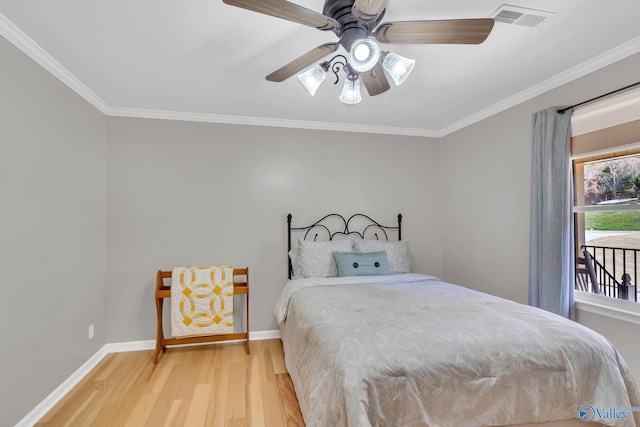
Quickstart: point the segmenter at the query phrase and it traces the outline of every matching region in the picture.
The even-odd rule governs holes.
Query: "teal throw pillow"
[[[351,253],[334,251],[333,255],[338,268],[338,276],[342,277],[347,276],[362,276],[385,275],[390,275],[391,271],[389,265],[386,251],[362,253]]]

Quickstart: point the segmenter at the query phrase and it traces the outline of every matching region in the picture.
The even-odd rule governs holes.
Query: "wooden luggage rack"
[[[156,345],[154,357],[154,364],[157,364],[161,352],[165,351],[167,345],[177,345],[237,340],[246,340],[246,348],[247,354],[250,354],[249,332],[249,273],[248,266],[244,268],[234,268],[233,272],[234,276],[234,295],[239,294],[246,294],[245,301],[245,312],[246,328],[245,332],[226,334],[208,335],[180,338],[165,338],[163,328],[162,316],[164,298],[171,298],[171,287],[164,284],[164,279],[171,279],[172,271],[164,271],[160,270],[157,272],[155,298],[157,313],[157,330]],[[236,277],[241,277],[240,281],[236,281]]]

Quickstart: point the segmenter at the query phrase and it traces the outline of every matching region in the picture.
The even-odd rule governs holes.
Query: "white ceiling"
[[[355,106],[345,106],[338,99],[342,84],[333,85],[330,76],[312,98],[294,77],[282,83],[267,82],[263,77],[320,44],[337,41],[336,35],[268,16],[226,5],[220,0],[108,0],[0,0],[0,33],[28,54],[108,115],[178,119],[430,136],[442,136],[640,50],[640,0],[512,0],[511,5],[557,13],[543,24],[534,28],[497,23],[487,40],[480,45],[384,45],[386,49],[416,60],[414,71],[403,84],[373,98],[363,89],[363,101]],[[384,21],[489,17],[503,2],[499,0],[462,0],[454,1],[414,0],[390,0]],[[321,13],[323,0],[296,0],[298,4]]]

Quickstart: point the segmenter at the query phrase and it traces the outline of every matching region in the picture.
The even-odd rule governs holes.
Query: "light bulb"
[[[366,44],[358,44],[360,45],[356,46],[353,52],[354,57],[359,61],[363,61],[367,59],[370,54],[370,49],[368,45]]]
[[[366,72],[372,69],[378,62],[380,55],[380,50],[378,44],[373,40],[369,38],[359,39],[353,42],[350,49],[350,57],[349,64],[356,72]]]

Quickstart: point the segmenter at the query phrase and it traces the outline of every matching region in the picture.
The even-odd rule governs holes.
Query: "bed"
[[[347,218],[332,213],[305,227],[292,227],[292,215],[288,216],[288,266],[289,278],[273,310],[280,327],[287,368],[291,376],[306,426],[390,426],[473,427],[517,425],[522,426],[577,426],[581,425],[640,426],[640,392],[623,359],[604,337],[574,322],[544,311],[442,281],[436,277],[411,273],[408,241],[401,239],[402,216],[398,215],[397,226],[383,226],[366,215],[358,214]],[[389,239],[393,232],[398,240]]]

